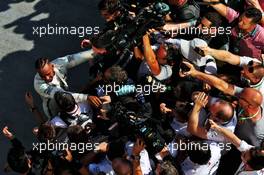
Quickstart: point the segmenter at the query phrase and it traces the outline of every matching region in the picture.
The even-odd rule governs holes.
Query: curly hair
[[[109,83],[113,83],[115,82],[117,84],[122,84],[127,81],[128,78],[127,73],[126,71],[119,66],[114,66],[110,67],[107,71],[109,71],[109,72],[111,75],[112,76],[106,79],[109,81]]]
[[[56,132],[55,128],[52,124],[48,123],[43,123],[45,124],[41,124],[38,129],[38,132],[37,137],[39,141],[44,142],[48,141],[48,140],[52,141],[56,136]]]

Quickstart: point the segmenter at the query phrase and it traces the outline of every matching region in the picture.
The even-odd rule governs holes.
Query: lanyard
[[[239,117],[244,111],[244,109],[241,109],[239,113],[238,113],[239,120],[242,121],[246,120],[251,119],[257,116],[261,110],[261,108],[259,108],[259,109],[256,113],[251,116],[247,117]]]

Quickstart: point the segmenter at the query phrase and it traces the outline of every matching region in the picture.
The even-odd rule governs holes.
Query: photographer
[[[75,125],[79,125],[83,127],[83,128],[87,127],[92,124],[93,112],[92,108],[88,102],[81,102],[77,103],[71,93],[70,93],[63,91],[59,91],[54,94],[54,99],[56,103],[56,104],[59,108],[59,112],[57,116],[52,116],[52,119],[46,122],[45,121],[41,121],[41,125],[48,123],[56,127],[57,128],[62,128],[60,129],[66,128],[69,126]],[[34,113],[34,115],[38,118],[42,118],[42,115],[38,110],[35,104],[34,103],[32,95],[28,92],[27,92],[25,96],[26,103],[30,106],[35,108]]]
[[[141,64],[138,71],[138,79],[143,79],[141,78],[148,76],[146,75],[151,75],[153,76],[160,81],[165,80],[170,78],[172,74],[172,69],[170,65],[168,65],[168,62],[167,57],[169,54],[164,45],[160,45],[156,52],[156,54],[153,50],[150,42],[149,35],[150,34],[145,34],[143,37],[144,57],[145,59]]]
[[[97,160],[92,161],[88,166],[87,164],[87,169],[88,169],[90,173],[96,175],[100,173],[113,174],[114,174],[114,171],[112,165],[112,161],[117,158],[125,158],[125,141],[121,139],[120,139],[107,143],[108,142],[103,142],[99,144],[95,151],[98,154],[102,154],[102,155],[99,160],[95,161]]]
[[[263,148],[259,147],[255,147],[240,139],[234,134],[228,130],[220,126],[214,122],[215,121],[210,120],[211,128],[223,135],[226,139],[230,141],[241,153],[241,158],[242,162],[236,172],[235,175],[246,175],[251,174],[253,175],[262,174],[264,169],[264,152]]]
[[[189,41],[181,39],[169,39],[164,42],[170,43],[175,45],[175,47],[179,48],[183,57],[195,65],[199,70],[208,74],[216,74],[217,72],[217,66],[213,57],[209,55],[205,55],[201,49],[199,48],[201,47],[205,47],[208,45],[207,44],[204,40],[197,38],[192,39],[194,40]]]
[[[167,117],[170,122],[170,124],[174,131],[176,135],[179,135],[186,138],[191,136],[191,134],[187,131],[187,127],[188,123],[189,114],[191,111],[192,106],[185,102],[180,101],[176,101],[175,106],[176,107],[172,108],[167,107],[165,103],[161,103],[160,106],[161,113]],[[201,111],[201,115],[203,115],[205,112],[206,111]]]
[[[28,105],[30,109],[34,116],[37,120],[38,122],[38,127],[33,128],[33,134],[37,137],[39,141],[44,142],[45,142],[48,140],[56,140],[60,142],[63,142],[67,140],[67,135],[66,130],[64,125],[52,125],[54,124],[50,123],[50,120],[46,121],[44,118],[43,114],[39,111],[37,106],[34,102],[34,100],[32,95],[30,92],[26,92],[25,97],[26,104]],[[31,109],[35,109],[33,110],[31,110]]]
[[[230,34],[231,26],[230,28],[226,27],[226,29],[223,24],[223,20],[220,14],[214,11],[210,12],[208,12],[203,15],[196,25],[201,31],[201,34],[199,34],[198,38],[200,38],[206,41],[210,47],[218,49],[227,50],[229,49],[229,40],[228,35]],[[224,31],[221,30],[224,29]]]
[[[59,116],[54,117],[50,122],[52,124],[56,126],[58,126],[66,128],[69,126],[78,125],[82,126],[84,128],[89,127],[92,123],[93,112],[91,106],[87,103],[76,103],[76,102],[73,97],[70,93],[60,91],[55,93],[54,97],[57,104],[60,109],[60,111]]]
[[[98,152],[105,153],[106,153],[106,158],[100,161],[99,163],[95,164],[90,164],[89,167],[90,172],[94,174],[98,174],[100,172],[111,173],[115,172],[116,174],[125,175],[141,175],[150,174],[151,170],[150,164],[147,151],[145,149],[145,145],[142,139],[136,139],[138,140],[134,143],[128,142],[126,143],[120,140],[118,140],[108,143],[101,143],[98,147]],[[109,166],[111,163],[111,167]]]
[[[163,18],[165,15],[169,13],[169,8],[167,4],[160,2],[154,2],[145,8],[142,8],[138,14],[134,17],[132,21],[124,23],[124,24],[119,26],[114,29],[108,29],[99,35],[92,38],[91,43],[93,47],[98,49],[102,51],[104,50],[105,56],[110,56],[107,54],[113,54],[113,59],[105,58],[111,60],[115,60],[112,65],[119,65],[127,70],[127,71],[132,78],[135,75],[134,70],[137,70],[137,62],[133,59],[133,47],[140,45],[140,41],[143,36],[148,29],[152,28],[156,28],[164,25],[165,22]],[[134,67],[131,69],[129,68]]]
[[[211,142],[201,141],[191,141],[191,142],[187,144],[195,144],[195,148],[192,147],[186,151],[188,156],[181,164],[181,169],[184,175],[200,175],[205,173],[209,175],[215,175],[218,168],[221,156],[221,148],[216,144],[212,144]]]
[[[238,136],[240,138],[255,146],[259,146],[263,138],[263,134],[264,132],[263,128],[264,114],[262,110],[264,103],[263,97],[261,92],[253,88],[241,88],[237,86],[230,84],[219,78],[214,76],[203,73],[195,69],[190,63],[184,62],[191,70],[187,72],[180,72],[181,76],[185,76],[189,75],[204,81],[210,85],[218,89],[224,93],[232,96],[236,96],[238,99],[238,104],[236,109],[237,115],[239,122],[235,132]]]
[[[198,125],[201,124],[201,116],[199,116],[201,109],[207,105],[208,101],[208,96],[204,93],[199,92],[197,96],[195,102],[195,104],[189,118],[188,122],[187,131],[191,133],[191,134],[201,138],[218,142],[224,142],[226,141],[221,135],[217,134],[210,129],[210,125],[208,125],[208,119],[214,120],[222,126],[231,131],[234,132],[237,122],[236,114],[235,116],[233,106],[229,103],[223,100],[219,99],[211,99],[209,104],[208,105],[209,117],[207,117],[205,123],[204,121],[204,126]]]
[[[263,52],[264,48],[264,29],[259,24],[262,18],[262,14],[260,10],[256,8],[252,7],[247,8],[242,14],[240,14],[231,8],[221,3],[216,3],[218,4],[211,4],[212,7],[219,13],[228,20],[232,28],[231,30],[230,45],[230,51],[236,54],[243,56],[247,56],[256,58],[260,59],[261,57],[261,53]],[[211,2],[211,0],[203,0],[206,2]],[[213,2],[219,2],[219,0],[213,0]]]
[[[171,13],[165,17],[167,22],[166,25],[163,26],[162,29],[169,32],[170,33],[177,33],[179,30],[190,27],[195,25],[197,19],[199,18],[200,14],[200,8],[198,4],[193,0],[167,0],[168,6],[169,4],[170,8]]]
[[[53,175],[52,164],[51,166],[52,158],[47,155],[47,152],[43,153],[42,154],[35,150],[34,149],[26,152],[25,148],[19,140],[14,136],[12,132],[10,132],[8,126],[4,127],[2,131],[4,135],[7,139],[9,139],[12,144],[12,148],[9,151],[7,156],[8,166],[14,171],[21,174],[22,175]]]
[[[240,74],[241,80],[245,79],[247,84],[246,85],[252,88],[259,90],[262,94],[264,97],[264,79],[263,75],[264,67],[262,62],[255,58],[254,58],[232,54],[231,52],[219,50],[208,47],[201,47],[201,48],[204,52],[206,55],[210,55],[214,57],[217,60],[225,62],[235,66],[243,68],[243,69]]]
[[[101,16],[105,19],[106,23],[106,28],[105,26],[104,31],[110,30],[114,30],[120,26],[128,23],[132,20],[132,16],[129,13],[127,9],[125,9],[121,1],[119,0],[101,0],[98,5],[98,9],[100,10]]]
[[[231,31],[231,27],[225,27],[223,21],[222,17],[218,12],[212,11],[208,11],[210,12],[207,12],[197,20],[196,25],[182,30],[182,31],[178,32],[177,37],[183,39],[187,40],[191,40],[195,38],[199,38],[207,42],[208,45],[213,48],[217,49],[228,50],[229,48],[229,39],[228,35],[229,35]]]

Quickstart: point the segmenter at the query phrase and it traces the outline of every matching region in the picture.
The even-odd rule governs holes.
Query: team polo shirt
[[[257,58],[261,58],[261,54],[264,49],[264,28],[257,24],[255,29],[249,34],[244,37],[242,37],[238,45],[239,49],[239,51],[238,55],[247,56]],[[230,24],[232,22],[239,17],[240,14],[236,11],[233,9],[229,7],[227,7],[227,14],[226,18]],[[237,42],[239,38],[239,31],[238,26],[236,26],[231,29],[231,41]]]

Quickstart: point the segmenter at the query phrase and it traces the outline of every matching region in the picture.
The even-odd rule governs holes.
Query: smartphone
[[[186,72],[190,71],[190,68],[183,63],[182,64],[181,62],[180,67],[182,71],[182,72]]]
[[[205,55],[204,51],[197,47],[195,47],[194,50],[195,52],[204,57]]]

